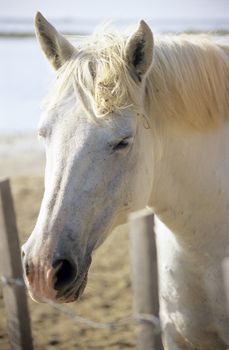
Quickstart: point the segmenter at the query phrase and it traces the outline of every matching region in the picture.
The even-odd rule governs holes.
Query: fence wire
[[[58,311],[63,314],[68,318],[73,321],[75,321],[85,325],[90,328],[99,329],[104,329],[111,330],[122,327],[126,325],[137,323],[139,324],[144,323],[148,323],[152,324],[153,328],[154,334],[157,335],[161,333],[161,329],[160,322],[159,318],[151,314],[142,313],[138,313],[126,315],[119,319],[111,322],[98,322],[78,315],[72,310],[68,308],[63,305],[55,303],[51,300],[47,299],[42,296],[42,300],[46,303],[52,308]],[[20,278],[11,278],[4,276],[0,276],[0,286],[4,287],[5,286],[17,287],[26,288],[24,281]]]

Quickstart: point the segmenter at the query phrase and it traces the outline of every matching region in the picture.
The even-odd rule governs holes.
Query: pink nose
[[[57,259],[53,261],[51,266],[49,265],[44,265],[40,263],[34,264],[31,262],[29,263],[24,255],[23,261],[26,281],[31,297],[37,301],[43,301],[44,298],[49,299],[56,301],[60,297],[64,297],[65,291],[69,289],[71,285],[76,279],[77,271],[75,264],[66,259]]]

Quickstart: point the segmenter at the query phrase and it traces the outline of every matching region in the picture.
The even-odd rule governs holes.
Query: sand
[[[89,282],[84,294],[80,301],[66,305],[69,309],[82,316],[100,322],[110,322],[132,313],[132,301],[131,278],[128,244],[128,234],[126,226],[114,231],[104,244],[95,253],[89,275]],[[0,177],[10,176],[17,217],[17,221],[21,244],[25,241],[32,229],[36,220],[43,192],[43,182],[44,156],[34,136],[26,135],[19,136],[0,137]],[[28,298],[35,349],[43,350],[56,349],[99,349],[133,349],[135,345],[135,338],[136,326],[132,324],[123,326],[118,329],[109,330],[93,329],[70,319],[63,314],[46,304],[37,304]],[[0,296],[0,350],[9,350],[3,302]]]

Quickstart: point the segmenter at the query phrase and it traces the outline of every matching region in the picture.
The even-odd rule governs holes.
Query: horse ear
[[[73,54],[76,50],[70,43],[70,42],[61,35],[57,31],[42,15],[39,11],[35,18],[35,29],[37,38],[40,44],[43,51],[48,59],[51,63],[54,68],[57,69],[61,67],[66,61],[70,59]]]
[[[134,32],[128,40],[126,46],[126,57],[129,65],[131,69],[139,81],[141,81],[143,76],[146,74],[152,62],[153,52],[153,35],[151,30],[147,24],[142,20],[141,20],[136,31]]]

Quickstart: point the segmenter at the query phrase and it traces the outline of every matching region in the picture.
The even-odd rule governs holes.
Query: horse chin
[[[71,303],[77,301],[82,295],[86,287],[87,283],[87,275],[86,275],[81,285],[77,290],[75,293],[75,291],[71,293],[72,294],[66,297],[65,296],[59,297],[58,296],[58,295],[46,297],[44,297],[40,294],[28,289],[28,291],[29,295],[34,302],[39,303],[54,303],[58,304],[67,303]]]

